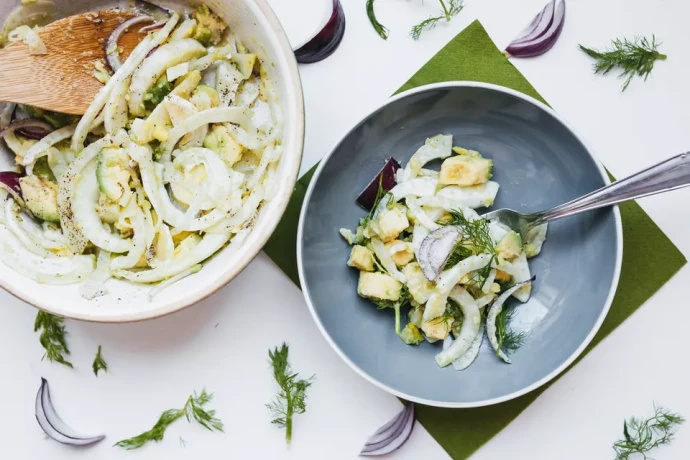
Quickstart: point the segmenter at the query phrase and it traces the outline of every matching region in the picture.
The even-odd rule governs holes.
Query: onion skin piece
[[[17,131],[22,135],[34,139],[40,139],[54,130],[53,126],[43,120],[28,118],[29,119],[16,120],[12,122],[6,127],[0,131],[0,138],[11,132]]]
[[[408,403],[403,410],[399,413],[390,421],[376,431],[366,442],[359,455],[362,456],[381,456],[392,452],[400,448],[409,438],[413,430],[415,419],[415,407],[413,403]]]
[[[368,211],[372,209],[375,203],[378,192],[379,183],[384,191],[389,191],[397,184],[395,176],[397,171],[402,166],[393,158],[389,158],[381,169],[366,187],[359,195],[357,199],[358,204]]]
[[[530,40],[524,41],[513,42],[505,49],[508,56],[521,58],[538,56],[545,53],[554,46],[560,35],[564,24],[566,9],[565,0],[560,0],[555,9],[553,18],[549,28],[541,35]]]
[[[104,439],[104,435],[92,437],[84,437],[76,436],[70,427],[65,424],[55,411],[51,400],[48,383],[46,379],[42,377],[42,383],[37,393],[35,405],[35,414],[38,424],[47,436],[54,440],[64,444],[75,446],[87,446],[98,442]]]
[[[294,52],[298,62],[304,64],[315,63],[325,59],[333,53],[337,49],[341,42],[344,35],[346,23],[345,16],[340,0],[333,0],[333,11],[331,17],[321,31],[320,31],[309,41]]]
[[[117,44],[121,36],[126,30],[135,25],[146,22],[154,22],[153,17],[143,15],[141,16],[137,16],[125,21],[121,24],[117,26],[109,36],[105,44],[105,56],[108,64],[113,72],[117,71],[121,66],[122,64],[117,47]],[[115,52],[110,54],[108,51],[113,48],[114,46]]]

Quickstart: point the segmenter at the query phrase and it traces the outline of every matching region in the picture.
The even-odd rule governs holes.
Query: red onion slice
[[[142,27],[140,30],[141,33],[145,33],[163,28],[165,25],[167,21],[162,21],[146,26]]]
[[[357,199],[357,203],[367,210],[371,210],[375,204],[376,198],[378,194],[379,183],[384,190],[388,191],[395,187],[396,183],[395,175],[397,171],[402,166],[393,158],[389,158],[381,169],[360,194]]]
[[[19,203],[23,205],[24,203],[21,189],[19,180],[22,176],[22,174],[12,171],[5,171],[0,173],[0,188],[5,190]]]
[[[430,233],[422,242],[419,251],[419,256],[418,261],[426,278],[431,281],[435,279],[443,269],[456,242],[461,237],[461,232],[457,227],[451,226],[445,226],[437,229]]]
[[[40,139],[54,130],[54,127],[48,123],[42,120],[28,118],[30,119],[15,120],[6,127],[0,131],[0,138],[11,132],[18,131],[25,136],[34,139]]]
[[[540,12],[533,20],[533,24],[538,17],[538,20],[528,33],[522,33],[512,41],[509,46],[515,44],[531,40],[539,37],[547,31],[553,20],[555,9],[555,4],[556,0],[550,0]]]
[[[360,452],[360,456],[381,456],[392,452],[400,448],[409,438],[412,432],[415,420],[415,409],[413,403],[408,403],[403,410],[399,413],[390,421],[379,429],[369,438]]]
[[[122,34],[127,30],[134,25],[146,22],[154,22],[154,19],[150,16],[143,15],[141,16],[137,16],[128,20],[117,26],[109,36],[105,44],[105,54],[106,60],[113,72],[117,71],[122,64],[119,53],[118,46],[118,42]],[[110,54],[109,50],[116,50]]]
[[[528,57],[537,56],[543,54],[553,46],[559,37],[564,24],[566,7],[565,0],[561,0],[556,7],[546,29],[537,34],[537,29],[541,31],[541,26],[527,36],[516,40],[510,43],[506,49],[506,53],[514,57]],[[545,8],[540,24],[545,24],[548,12]],[[554,0],[546,6],[549,8],[555,0]]]
[[[333,0],[333,11],[331,16],[327,23],[312,39],[295,51],[295,55],[299,63],[305,64],[318,62],[328,57],[337,49],[341,42],[344,35],[346,22],[344,12],[341,4],[339,0]]]
[[[61,443],[76,446],[84,446],[96,443],[104,439],[104,435],[89,437],[77,435],[57,414],[52,403],[48,383],[46,379],[42,377],[42,383],[37,393],[35,405],[35,415],[39,425],[47,436]]]

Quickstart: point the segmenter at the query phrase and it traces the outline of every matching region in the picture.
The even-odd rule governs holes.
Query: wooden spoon
[[[75,15],[54,22],[40,29],[37,33],[47,48],[47,55],[30,55],[28,46],[21,41],[12,43],[0,50],[0,101],[22,103],[57,112],[80,115],[84,113],[103,84],[94,77],[94,61],[105,59],[105,44],[112,31],[118,26],[137,14],[118,10],[106,10]],[[146,35],[138,31],[143,27],[151,24],[141,23],[131,27],[123,33],[118,42],[122,62]]]

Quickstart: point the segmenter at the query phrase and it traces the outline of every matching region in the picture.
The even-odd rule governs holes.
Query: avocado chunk
[[[512,259],[518,256],[522,251],[522,240],[519,234],[514,231],[510,231],[503,237],[496,247],[498,254],[505,259],[508,260]]]
[[[439,180],[439,184],[446,185],[470,186],[486,183],[492,176],[493,161],[482,157],[478,152],[455,147],[453,150],[458,155],[447,158],[442,164]]]
[[[40,109],[40,108],[27,105],[22,105],[23,110],[33,118],[42,118],[48,122],[56,128],[60,128],[78,121],[79,117],[72,115]]]
[[[120,199],[129,187],[130,171],[126,163],[126,155],[123,149],[115,148],[108,148],[102,150],[99,156],[96,174],[100,191],[110,200],[115,201]]]
[[[240,160],[244,150],[243,146],[236,142],[232,136],[229,133],[226,127],[222,125],[215,125],[211,131],[204,140],[203,145],[207,148],[212,150],[217,153],[224,162],[230,167],[231,167]]]
[[[58,188],[57,184],[38,176],[26,176],[19,179],[23,198],[29,211],[36,217],[42,220],[52,222],[58,222],[60,221],[57,203]]]
[[[400,337],[406,344],[411,345],[417,345],[423,341],[424,341],[424,338],[417,326],[409,322],[404,329],[400,332]]]
[[[210,108],[218,107],[220,104],[220,98],[217,90],[210,86],[203,84],[199,84],[192,94],[190,100],[199,111],[206,110]]]
[[[144,96],[144,106],[147,110],[151,111],[159,104],[163,101],[163,100],[172,90],[171,86],[165,74],[159,78],[151,89]]]
[[[56,178],[49,164],[49,156],[44,156],[35,161],[33,170],[33,174],[37,176],[41,177],[53,182],[56,182]]]
[[[223,20],[209,9],[207,5],[201,4],[192,14],[192,18],[197,21],[197,26],[193,38],[200,42],[203,46],[216,45],[221,41],[222,35],[227,27]]]

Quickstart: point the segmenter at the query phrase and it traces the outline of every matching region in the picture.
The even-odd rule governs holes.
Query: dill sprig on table
[[[594,71],[598,74],[606,74],[614,68],[618,68],[622,70],[620,77],[625,79],[621,90],[625,91],[634,76],[640,76],[646,80],[650,74],[656,61],[668,59],[666,55],[660,53],[657,49],[661,43],[657,43],[653,34],[651,41],[646,38],[636,38],[632,41],[626,38],[612,40],[612,47],[604,51],[600,51],[579,45],[580,49],[595,60]]]
[[[92,365],[93,371],[96,376],[98,376],[98,371],[102,370],[107,373],[107,364],[102,356],[102,348],[100,344],[99,346],[94,361]]]
[[[203,406],[210,402],[213,395],[206,392],[206,390],[202,390],[201,394],[197,395],[196,392],[189,397],[182,409],[170,409],[162,413],[159,419],[151,430],[142,433],[134,437],[117,442],[115,446],[124,448],[130,450],[139,448],[151,441],[159,442],[163,440],[166,429],[173,423],[184,416],[188,422],[194,420],[205,428],[211,431],[223,431],[223,425],[222,421],[215,417],[215,410],[206,410]]]
[[[453,16],[457,15],[462,10],[464,5],[462,0],[449,0],[447,6],[444,0],[438,0],[441,5],[443,14],[438,16],[430,17],[424,20],[412,28],[410,33],[413,39],[417,40],[421,35],[423,31],[434,28],[440,21],[444,19],[449,22]]]
[[[380,23],[377,19],[374,9],[374,0],[367,0],[366,5],[367,15],[373,27],[378,34],[380,36],[384,39],[388,39],[388,29]]]
[[[47,358],[50,362],[57,362],[73,369],[73,365],[65,359],[64,355],[70,355],[70,351],[66,342],[66,332],[63,323],[63,318],[58,317],[47,312],[39,310],[34,322],[34,332],[41,330],[39,341],[45,350],[43,358]]]
[[[287,344],[283,343],[281,347],[269,351],[270,362],[273,369],[274,378],[280,387],[280,391],[273,401],[265,405],[272,411],[274,418],[271,423],[286,428],[286,440],[289,444],[292,436],[293,414],[303,414],[306,410],[306,391],[312,384],[313,380],[313,376],[308,379],[300,379],[298,374],[292,372],[288,360],[289,348]]]
[[[624,439],[618,441],[614,443],[613,448],[616,454],[616,460],[626,460],[630,459],[632,455],[641,454],[643,459],[647,459],[647,453],[651,450],[661,445],[671,442],[675,433],[676,428],[686,420],[680,415],[655,404],[654,407],[654,415],[647,419],[640,419],[633,417],[625,421],[623,429]]]

